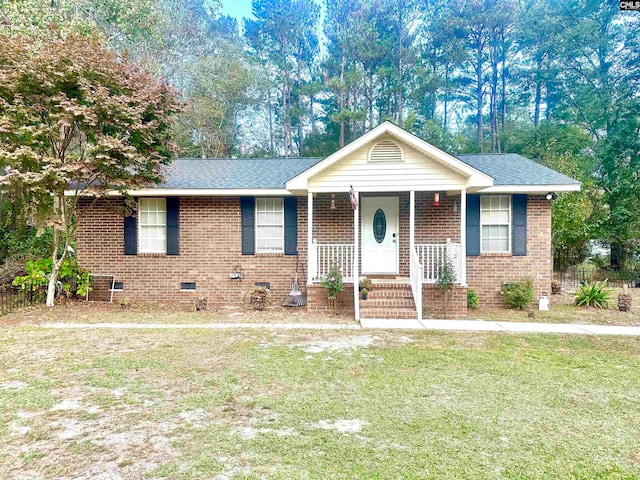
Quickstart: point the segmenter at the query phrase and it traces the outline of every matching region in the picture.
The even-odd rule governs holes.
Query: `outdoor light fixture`
[[[458,205],[457,200],[454,200],[453,207],[453,211],[456,212],[458,211]]]
[[[335,198],[335,194],[332,194],[331,197],[330,209],[333,210],[337,209],[336,208]]]
[[[434,196],[434,205],[436,206],[440,206],[440,197],[439,193],[435,193]]]
[[[546,200],[555,200],[557,198],[557,194],[554,192],[550,192],[545,196]]]

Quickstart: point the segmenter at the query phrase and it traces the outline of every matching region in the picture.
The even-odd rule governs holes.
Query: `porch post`
[[[466,250],[466,189],[461,189],[460,216],[461,221],[460,230],[461,254],[461,261],[460,284],[463,286],[467,286],[466,268],[467,259]]]
[[[352,272],[353,278],[354,304],[355,318],[356,322],[360,320],[359,289],[359,210],[360,206],[359,201],[359,192],[354,192],[357,208],[354,209],[354,255]]]
[[[308,251],[307,260],[307,283],[308,285],[312,284],[316,268],[316,253],[315,246],[313,243],[313,196],[312,192],[308,192],[308,204],[307,227],[307,253]]]
[[[411,190],[410,193],[410,249],[412,253],[415,248],[415,191]]]

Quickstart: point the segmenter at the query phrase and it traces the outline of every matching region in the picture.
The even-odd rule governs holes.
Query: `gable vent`
[[[398,144],[391,140],[382,140],[373,146],[369,154],[369,162],[403,162],[403,154],[402,150]]]

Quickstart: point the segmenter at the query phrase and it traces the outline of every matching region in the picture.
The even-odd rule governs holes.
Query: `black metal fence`
[[[596,281],[601,281],[606,279],[609,286],[614,287],[621,287],[624,285],[634,288],[640,288],[640,270],[627,270],[601,269],[594,265],[589,263],[572,266],[561,272],[555,274],[556,278],[560,280],[563,288],[577,287],[581,285],[590,284]]]
[[[0,316],[4,315],[29,306],[44,303],[46,296],[46,292],[42,288],[30,286],[24,289],[18,287],[6,286],[0,286]]]

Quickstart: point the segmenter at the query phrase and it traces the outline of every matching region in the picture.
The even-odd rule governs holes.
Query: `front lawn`
[[[186,479],[205,478],[338,478],[609,479],[640,478],[640,338],[476,333],[304,331],[116,330],[50,330],[21,325],[0,330],[0,478],[121,478],[125,479],[152,478]]]

